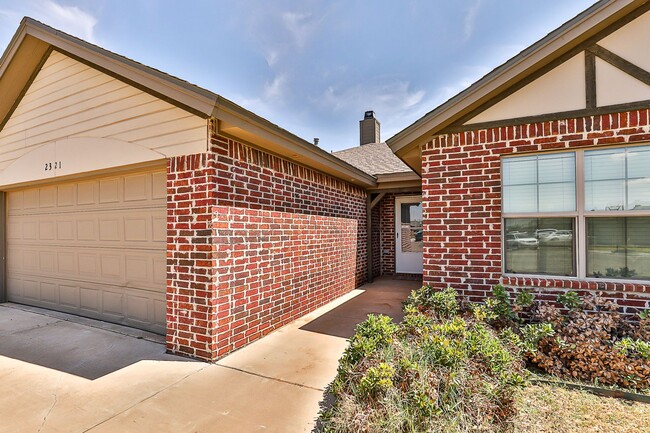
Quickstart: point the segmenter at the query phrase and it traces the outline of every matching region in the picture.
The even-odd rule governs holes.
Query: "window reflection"
[[[585,152],[585,211],[594,211],[650,210],[650,147],[645,147],[589,151]]]
[[[571,276],[575,275],[574,246],[574,230],[572,218],[527,218],[523,219],[505,219],[505,262],[506,272],[510,273],[543,274]]]
[[[527,213],[572,211],[576,210],[575,193],[575,153],[570,153],[542,155],[526,157],[507,158],[502,161],[502,179],[503,209],[504,213]]]
[[[421,203],[401,203],[401,231],[400,235],[402,252],[423,252],[423,238],[422,215],[422,204]]]
[[[644,217],[634,217],[626,218],[587,218],[587,277],[604,278],[646,279],[650,278],[650,232],[648,228],[650,224],[650,218]]]

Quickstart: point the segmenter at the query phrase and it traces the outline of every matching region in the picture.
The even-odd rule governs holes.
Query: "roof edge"
[[[54,49],[131,83],[194,114],[206,119],[212,117],[219,118],[220,113],[227,112],[237,117],[244,124],[253,126],[252,130],[262,130],[274,137],[275,141],[310,160],[332,169],[334,176],[346,181],[354,180],[366,187],[375,187],[376,178],[362,171],[322,149],[256,114],[217,94],[178,78],[63,32],[29,17],[24,17],[0,60],[0,78],[24,39],[28,35],[48,44]]]
[[[296,152],[310,159],[318,161],[342,174],[338,176],[347,181],[352,178],[369,187],[377,185],[376,177],[370,175],[302,138],[284,129],[264,118],[225,98],[218,96],[212,116],[217,119],[223,119],[225,113],[235,117],[241,122],[245,122],[263,130],[281,140],[286,144],[291,144],[289,150]],[[223,120],[232,121],[232,116]]]
[[[508,87],[534,71],[538,65],[546,60],[550,62],[554,54],[564,47],[568,51],[572,46],[577,45],[577,40],[588,31],[594,29],[622,11],[628,9],[628,13],[646,4],[649,0],[601,0],[593,5],[504,63],[499,66],[459,93],[420,118],[390,138],[386,142],[394,153],[399,156],[407,152],[410,147],[423,144],[436,132],[436,128],[445,127],[447,122],[472,103],[493,93],[498,93],[503,86]]]

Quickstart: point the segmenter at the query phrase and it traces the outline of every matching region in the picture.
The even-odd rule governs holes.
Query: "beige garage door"
[[[158,170],[36,187],[7,193],[7,292],[9,301],[37,306],[122,324],[161,333],[165,331],[166,245],[166,175]]]

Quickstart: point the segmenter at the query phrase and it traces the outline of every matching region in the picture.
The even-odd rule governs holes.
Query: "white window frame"
[[[650,217],[650,210],[585,211],[585,187],[584,156],[587,151],[623,148],[648,147],[650,143],[632,144],[592,147],[582,149],[541,152],[517,155],[509,155],[502,157],[502,162],[507,159],[529,156],[555,153],[560,154],[566,154],[571,153],[575,154],[575,185],[576,211],[564,212],[556,212],[504,213],[503,208],[503,194],[501,198],[501,231],[502,275],[506,277],[523,278],[555,279],[584,281],[642,284],[649,284],[650,280],[617,278],[603,278],[587,277],[587,238],[586,227],[588,218],[600,218],[607,217],[611,218],[632,217]],[[505,220],[515,218],[574,218],[574,240],[576,276],[568,276],[545,274],[507,273],[506,268],[506,243]],[[503,164],[501,164],[501,185],[503,188]]]

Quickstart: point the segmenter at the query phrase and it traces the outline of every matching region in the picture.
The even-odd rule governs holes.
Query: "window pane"
[[[402,203],[401,206],[401,252],[423,252],[423,246],[422,209],[422,203]]]
[[[502,192],[503,198],[503,211],[511,213],[516,212],[537,212],[537,185],[504,186],[504,184]]]
[[[587,276],[601,278],[650,279],[650,218],[644,217],[632,217],[630,218],[587,218]]]
[[[611,211],[618,210],[624,210],[625,192],[625,180],[608,180],[604,181],[585,182],[585,211],[596,211],[607,210]]]
[[[511,158],[503,160],[503,185],[537,184],[537,176],[536,157],[521,157],[519,158]]]
[[[625,149],[615,149],[617,150],[595,151],[589,151],[585,152],[585,181],[595,180],[620,179],[625,179]]]
[[[524,219],[505,219],[505,269],[507,273],[526,274],[539,274],[563,276],[575,276],[574,245],[574,218],[526,218]]]
[[[575,183],[557,183],[553,184],[540,185],[539,190],[539,212],[551,212],[574,211],[576,202],[575,195]]]
[[[648,149],[648,147],[643,147],[638,150],[636,149],[628,151],[628,178],[650,178],[650,150],[639,150],[642,149]]]
[[[504,159],[502,164],[503,170],[503,213],[512,213],[562,212],[576,210],[575,195],[575,153],[570,152],[562,154],[557,154],[509,158]]]
[[[575,182],[575,153],[568,153],[566,154],[556,154],[543,156],[539,156],[538,171],[539,183]]]
[[[628,210],[650,210],[650,178],[646,178],[644,179],[633,179],[628,181]]]

